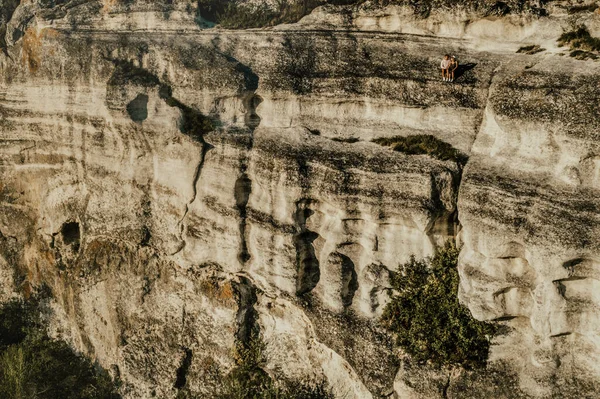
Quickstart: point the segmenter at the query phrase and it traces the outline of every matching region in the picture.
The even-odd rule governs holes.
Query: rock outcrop
[[[269,373],[282,378],[325,382],[339,398],[466,398],[593,397],[598,388],[598,280],[600,249],[597,244],[600,153],[596,139],[599,117],[598,63],[562,57],[554,42],[568,24],[585,23],[593,34],[599,16],[502,17],[465,22],[468,15],[450,17],[441,12],[421,20],[400,7],[320,7],[297,24],[262,30],[201,29],[193,2],[103,1],[3,2],[0,110],[0,296],[3,300],[47,284],[53,294],[52,332],[99,362],[121,381],[124,398],[174,398],[181,389],[199,397],[212,397],[224,375],[233,367],[232,349],[258,328],[265,342]],[[492,342],[488,368],[480,371],[436,370],[401,359],[391,337],[377,323],[391,292],[390,275],[412,256],[424,258],[451,237],[460,243],[461,300],[477,319],[493,321],[502,327]],[[469,156],[467,166],[422,155],[407,155],[373,143],[372,138],[417,135],[433,135]],[[442,53],[458,54],[462,64],[456,84],[440,83],[437,66]],[[542,44],[547,50],[536,55],[514,54],[522,44]]]

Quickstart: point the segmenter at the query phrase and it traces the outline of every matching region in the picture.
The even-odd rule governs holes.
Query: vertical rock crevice
[[[309,208],[311,200],[302,199],[296,203],[296,209],[294,217],[296,226],[296,232],[293,237],[296,254],[297,277],[296,280],[296,295],[301,296],[310,292],[316,287],[320,279],[320,265],[314,249],[313,242],[320,236],[316,233],[311,231],[307,228],[307,221],[314,212]]]
[[[243,99],[243,104],[246,111],[245,116],[245,124],[252,132],[260,125],[261,119],[257,112],[257,108],[263,100],[259,95],[257,95],[253,91]]]
[[[243,264],[247,262],[250,258],[250,256],[246,240],[246,229],[247,207],[252,189],[252,183],[247,173],[243,172],[235,182],[234,193],[236,204],[240,217],[239,227],[240,233],[240,249],[238,255],[239,261]]]
[[[237,343],[246,348],[256,336],[257,338],[259,331],[259,327],[257,323],[258,317],[258,313],[254,307],[257,302],[256,288],[248,278],[244,277],[240,277],[238,282],[233,283],[233,285],[238,305],[238,310],[236,316],[237,329],[235,334]]]
[[[431,200],[431,211],[432,215],[431,220],[426,229],[427,234],[434,247],[442,245],[448,238],[452,238],[456,239],[460,230],[460,222],[458,216],[458,200],[463,171],[468,159],[467,155],[461,154],[455,161],[457,167],[440,172],[432,172],[430,176],[431,186],[430,196]]]
[[[245,153],[242,157],[240,167],[240,174],[235,183],[234,190],[234,197],[239,214],[240,248],[238,254],[238,260],[242,265],[247,263],[251,258],[246,238],[247,222],[247,208],[252,190],[252,181],[247,173],[249,160],[254,144],[254,131],[260,125],[261,119],[256,110],[262,101],[262,97],[256,94],[259,85],[260,77],[254,72],[250,66],[242,63],[231,55],[218,50],[219,44],[218,38],[212,41],[216,52],[234,65],[234,69],[239,72],[244,76],[244,86],[240,90],[238,95],[241,100],[245,111],[244,116],[244,123],[247,129],[248,139],[244,144]]]
[[[203,143],[202,148],[200,160],[196,167],[193,179],[192,180],[192,196],[185,206],[184,212],[179,222],[179,231],[181,244],[177,251],[171,255],[174,255],[180,252],[185,248],[186,242],[184,236],[185,230],[185,226],[184,222],[189,212],[190,206],[194,203],[196,199],[198,194],[198,190],[197,186],[200,179],[203,167],[208,153],[213,147],[213,146],[207,143],[202,140]]]
[[[177,370],[176,375],[176,380],[174,386],[177,390],[181,390],[185,388],[187,384],[187,377],[193,358],[193,351],[188,348],[183,348],[184,356],[181,362],[180,366]]]
[[[256,110],[262,101],[262,97],[256,94],[259,86],[260,78],[249,65],[244,64],[226,51],[221,50],[221,43],[218,37],[212,40],[213,51],[233,65],[233,69],[243,76],[243,86],[240,86],[237,96],[241,100],[244,111],[244,124],[247,129],[247,139],[244,144],[244,153],[241,158],[240,163],[240,174],[237,179],[234,186],[234,197],[239,214],[240,248],[238,254],[238,260],[243,265],[247,263],[251,258],[246,239],[247,215],[247,208],[252,190],[252,181],[247,173],[250,155],[252,152],[254,144],[254,131],[260,125],[261,119]]]
[[[355,294],[359,287],[358,281],[358,277],[355,269],[355,265],[353,261],[347,256],[340,254],[341,262],[341,283],[342,281],[341,293],[342,303],[345,309],[352,305],[353,299]]]
[[[442,388],[442,398],[444,399],[448,399],[448,390],[450,386],[451,380],[451,374],[448,374],[447,380],[445,382],[443,387]]]

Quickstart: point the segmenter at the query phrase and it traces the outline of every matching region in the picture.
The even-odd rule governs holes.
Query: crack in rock
[[[175,389],[179,390],[184,389],[187,383],[187,378],[188,372],[192,362],[193,356],[193,351],[188,348],[183,348],[184,354],[181,364],[176,373],[176,380],[174,386]]]
[[[300,296],[308,293],[314,289],[320,280],[320,265],[314,249],[313,243],[320,235],[307,229],[307,221],[314,212],[309,207],[311,200],[302,199],[296,203],[295,219],[297,232],[293,235],[293,240],[296,251],[296,264],[297,268],[296,289],[296,294]]]
[[[239,226],[241,243],[238,258],[242,264],[246,263],[250,258],[246,238],[246,229],[247,207],[252,189],[252,182],[246,173],[242,173],[242,175],[236,180],[234,190],[234,195],[236,203],[240,216],[240,221]]]
[[[254,307],[257,302],[256,288],[248,277],[239,276],[239,282],[234,282],[233,285],[237,298],[238,310],[236,317],[236,322],[237,326],[236,337],[237,342],[245,346],[249,344],[253,338],[258,336],[259,330],[258,332],[259,327],[257,322],[258,318],[258,313]]]

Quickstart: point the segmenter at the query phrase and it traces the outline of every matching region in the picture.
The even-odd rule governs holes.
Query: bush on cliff
[[[247,344],[239,344],[236,353],[236,367],[224,378],[222,391],[216,399],[334,399],[333,394],[326,388],[324,383],[304,383],[296,381],[291,382],[275,381],[264,369],[266,362],[264,351],[265,346],[260,337],[256,336]]]
[[[431,135],[415,135],[411,136],[401,136],[378,138],[373,140],[373,142],[380,145],[389,147],[393,150],[410,155],[428,155],[443,161],[451,160],[463,167],[466,162],[468,157],[448,143],[442,141]]]
[[[249,5],[243,1],[199,0],[198,5],[198,13],[202,19],[219,24],[224,28],[233,29],[259,28],[288,23],[295,23],[318,7],[324,5],[361,5],[367,0],[276,0],[274,7],[265,2]],[[458,8],[471,10],[482,15],[505,15],[511,13],[530,13],[541,15],[546,13],[545,9],[538,7],[538,2],[530,0],[506,0],[502,1],[490,0],[427,0],[423,1],[409,0],[375,0],[369,4],[376,6],[384,7],[391,4],[412,6],[416,15],[426,18],[432,10],[439,9],[454,10]]]
[[[396,293],[384,311],[382,322],[396,337],[396,342],[417,362],[429,362],[436,366],[457,365],[467,368],[477,368],[486,365],[489,346],[489,338],[496,331],[493,325],[475,320],[466,307],[460,304],[457,296],[459,280],[457,268],[458,250],[453,242],[448,242],[445,247],[439,250],[431,260],[416,260],[413,256],[408,263],[404,264],[392,280],[392,285]]]
[[[93,364],[86,358],[74,352],[65,342],[51,339],[47,334],[41,315],[39,300],[35,298],[27,301],[14,299],[0,307],[0,397],[4,399],[116,399],[121,397],[116,393],[116,388],[108,374]]]
[[[577,29],[563,34],[559,37],[558,42],[559,46],[569,46],[571,50],[570,56],[580,59],[585,59],[589,58],[596,59],[600,50],[600,38],[593,38],[585,26],[582,26]]]
[[[199,16],[207,20],[220,24],[222,27],[230,29],[241,29],[265,27],[286,23],[293,23],[298,21],[319,5],[325,4],[324,0],[303,0],[299,1],[291,0],[277,0],[275,9],[265,3],[250,5],[234,1],[227,2],[220,0],[199,0],[198,7]]]

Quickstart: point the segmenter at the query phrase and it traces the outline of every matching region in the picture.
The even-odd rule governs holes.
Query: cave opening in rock
[[[359,287],[358,282],[358,277],[356,272],[354,263],[349,257],[340,254],[341,262],[342,285],[341,290],[342,303],[344,307],[348,307],[352,305],[353,299],[355,294]]]
[[[313,290],[317,285],[320,279],[320,265],[312,242],[320,236],[316,233],[311,231],[305,231],[294,236],[294,244],[296,248],[297,266],[297,295],[303,295]]]
[[[320,279],[320,265],[313,246],[313,242],[319,237],[318,233],[311,231],[307,228],[307,220],[313,215],[314,211],[309,208],[310,200],[302,199],[296,204],[295,221],[297,226],[297,233],[293,236],[293,240],[296,251],[297,278],[296,285],[296,295],[301,296],[310,292],[316,287]]]
[[[145,121],[148,117],[148,107],[147,109],[149,99],[148,95],[144,94],[140,94],[127,105],[127,111],[131,119],[135,122],[139,123]]]
[[[80,239],[80,228],[79,223],[75,222],[67,222],[62,225],[61,230],[62,241],[66,245],[72,245],[74,250],[76,251],[79,249]]]

